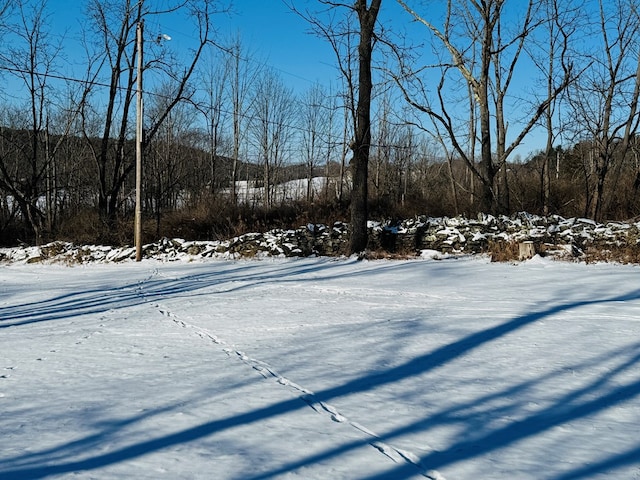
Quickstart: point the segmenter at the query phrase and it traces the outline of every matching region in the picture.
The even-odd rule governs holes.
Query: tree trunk
[[[451,193],[453,201],[455,216],[459,215],[459,207],[457,190],[454,175],[452,163],[452,159],[450,154],[447,154],[447,163],[450,183]]]
[[[603,204],[605,183],[608,171],[607,166],[610,160],[599,159],[600,165],[597,165],[596,170],[596,186],[594,192],[591,214],[591,218],[596,221],[601,221],[603,213],[602,208]]]
[[[351,234],[349,248],[349,254],[361,252],[366,249],[368,242],[368,167],[371,138],[370,112],[371,108],[372,80],[371,64],[376,20],[380,8],[381,0],[373,0],[369,9],[365,0],[357,0],[355,7],[360,23],[360,32],[358,51],[359,62],[358,73],[358,102],[356,110],[356,123],[354,133],[353,156],[352,163],[353,185],[351,200]]]

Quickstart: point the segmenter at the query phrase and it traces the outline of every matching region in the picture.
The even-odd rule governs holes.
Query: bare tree
[[[386,203],[390,206],[398,204],[404,204],[408,186],[408,172],[415,156],[416,138],[415,126],[406,117],[406,106],[402,100],[394,96],[395,90],[386,87],[376,102],[378,107],[374,125],[372,152],[371,158],[373,170],[371,184],[375,190],[374,198],[382,207]],[[398,105],[402,107],[398,112]]]
[[[358,17],[359,25],[358,64],[358,97],[356,109],[356,119],[354,127],[354,138],[352,149],[354,153],[352,161],[353,175],[353,187],[351,195],[351,235],[349,247],[350,253],[362,252],[366,248],[368,241],[368,171],[371,140],[371,102],[373,86],[372,73],[372,56],[375,40],[376,23],[382,0],[372,0],[370,4],[365,0],[357,0],[353,7]]]
[[[264,204],[268,209],[272,206],[274,199],[274,187],[277,170],[287,158],[292,138],[292,125],[295,115],[296,104],[292,90],[284,85],[279,77],[272,71],[266,71],[260,78],[256,86],[255,95],[252,104],[251,132],[263,171]]]
[[[201,90],[203,91],[203,99],[198,101],[196,107],[204,116],[207,126],[209,140],[208,144],[209,158],[209,190],[211,195],[215,195],[218,181],[217,162],[222,139],[223,122],[227,113],[224,104],[227,93],[231,71],[231,62],[221,56],[227,53],[217,49],[212,50],[203,72],[200,77]]]
[[[541,74],[540,83],[533,88],[546,90],[548,97],[553,99],[547,105],[541,120],[546,133],[546,144],[544,148],[544,157],[541,163],[540,174],[541,183],[540,196],[543,213],[548,216],[550,209],[552,177],[551,173],[554,162],[557,162],[559,151],[554,146],[563,133],[563,125],[557,122],[569,121],[562,118],[567,112],[562,110],[562,102],[565,98],[565,92],[558,96],[553,95],[556,85],[561,82],[570,62],[575,63],[575,59],[581,56],[572,48],[579,26],[586,23],[582,2],[552,0],[548,0],[543,3],[544,15],[548,20],[543,26],[539,41],[532,41],[527,47],[528,54]],[[580,76],[576,74],[572,79],[574,81]]]
[[[16,10],[15,21],[6,26],[11,40],[11,46],[5,51],[0,52],[0,58],[11,75],[23,85],[27,93],[24,104],[15,106],[16,114],[11,117],[15,120],[10,124],[12,131],[3,130],[4,140],[13,145],[13,153],[11,157],[0,156],[0,186],[11,195],[17,204],[28,228],[28,233],[38,244],[41,240],[44,221],[47,216],[38,200],[46,193],[50,195],[45,180],[51,172],[56,149],[60,146],[61,138],[53,146],[49,137],[49,117],[56,108],[54,101],[55,96],[51,83],[51,78],[55,73],[60,56],[61,44],[52,42],[48,31],[49,27],[46,0],[29,1],[21,0],[16,2]],[[63,134],[68,133],[72,119],[71,116]]]
[[[131,122],[136,78],[135,67],[138,53],[135,39],[136,27],[148,17],[173,12],[182,12],[193,19],[198,42],[186,63],[182,64],[171,55],[168,48],[149,43],[149,51],[145,56],[144,70],[158,69],[171,84],[165,109],[157,114],[145,130],[145,143],[149,142],[177,104],[190,98],[195,90],[189,86],[191,78],[206,46],[212,42],[211,18],[216,11],[217,0],[190,0],[176,1],[174,6],[162,11],[155,11],[146,6],[143,0],[122,0],[115,2],[104,0],[90,0],[88,26],[93,33],[86,32],[97,39],[93,44],[94,49],[89,54],[89,65],[98,75],[103,72],[108,75],[108,92],[105,111],[102,117],[104,121],[99,145],[92,147],[98,174],[98,207],[101,215],[110,225],[117,218],[121,189],[135,165],[127,141],[131,133]],[[152,39],[156,39],[161,32],[152,32]],[[87,134],[88,143],[94,144]]]
[[[508,27],[504,16],[507,0],[447,0],[443,24],[439,26],[409,6],[409,1],[397,0],[414,19],[425,26],[435,43],[444,47],[448,58],[442,58],[437,66],[441,72],[441,79],[434,96],[429,92],[420,73],[424,68],[413,68],[407,64],[407,59],[399,55],[401,71],[396,78],[408,102],[420,111],[426,113],[442,126],[454,150],[467,164],[482,186],[480,205],[482,210],[494,212],[508,208],[508,186],[503,184],[502,197],[499,192],[498,174],[511,154],[536,125],[550,103],[567,87],[572,77],[572,67],[567,65],[564,75],[551,91],[537,98],[527,118],[509,122],[506,106],[514,97],[509,95],[518,65],[521,61],[526,43],[547,19],[541,14],[541,2],[533,0],[512,5],[518,12],[509,16],[519,20]],[[460,87],[460,81],[468,87],[471,120],[479,124],[480,163],[476,163],[473,153],[468,147],[468,128],[461,129],[451,105],[458,102],[449,102],[446,97]],[[510,141],[507,136],[507,126],[519,123],[520,129]]]
[[[372,134],[374,141],[370,159],[373,163],[372,185],[374,189],[374,197],[379,204],[382,197],[388,197],[389,191],[389,174],[392,152],[395,140],[394,135],[395,125],[392,125],[391,116],[392,114],[391,101],[388,90],[386,90],[379,101],[378,115],[375,121],[375,127]]]
[[[167,211],[174,211],[179,208],[185,192],[185,180],[196,167],[186,160],[186,151],[193,142],[189,142],[195,130],[197,112],[190,104],[182,102],[176,105],[162,123],[153,139],[147,141],[145,162],[146,168],[144,187],[146,210],[154,213],[156,221],[156,233],[159,237],[162,214]],[[151,101],[146,110],[151,117],[156,117],[167,109],[166,102],[171,101],[171,86],[167,92],[161,87],[150,97]],[[207,179],[199,171],[200,187],[204,188]]]
[[[240,153],[243,141],[247,135],[245,125],[249,116],[249,112],[251,108],[252,89],[263,69],[261,65],[249,61],[251,56],[242,45],[241,39],[238,35],[227,50],[227,58],[229,73],[229,102],[232,107],[232,165],[230,178],[232,199],[233,203],[237,203],[237,181],[239,173]]]
[[[321,160],[326,158],[326,153],[331,135],[331,122],[332,118],[331,105],[326,103],[329,96],[324,88],[315,83],[302,97],[300,115],[302,132],[301,139],[302,157],[305,163],[307,184],[306,193],[306,202],[312,202],[314,193],[313,184],[314,173]]]
[[[345,108],[338,105],[339,98],[329,89],[324,100],[324,107],[326,124],[322,130],[324,134],[323,142],[324,161],[325,173],[324,198],[327,202],[332,198],[341,200],[344,181],[346,143],[344,140],[347,125],[341,125],[341,114],[348,114]],[[334,179],[335,187],[335,193],[330,196],[330,186],[335,173],[332,167],[335,163],[338,152],[340,152],[339,174]]]
[[[354,138],[350,145],[353,155],[351,162],[352,183],[351,200],[351,233],[349,247],[350,254],[365,251],[368,243],[368,198],[369,160],[371,144],[371,103],[373,86],[372,63],[373,52],[377,37],[376,32],[378,15],[381,7],[381,0],[355,0],[352,4],[327,0],[318,0],[331,11],[341,9],[346,11],[345,20],[338,22],[330,18],[323,20],[318,14],[302,13],[291,3],[290,7],[309,21],[316,34],[320,35],[328,41],[337,56],[338,66],[347,83],[353,112]],[[353,74],[351,59],[352,36],[357,37],[357,76]]]
[[[640,57],[638,53],[640,33],[640,6],[636,0],[615,0],[611,1],[597,0],[599,14],[596,32],[596,36],[603,49],[588,53],[590,68],[581,75],[575,87],[570,90],[570,102],[572,114],[577,120],[578,129],[577,134],[593,142],[590,154],[592,159],[590,163],[595,184],[589,187],[593,193],[585,208],[585,214],[596,220],[601,220],[606,195],[605,186],[615,161],[622,162],[629,151],[631,142],[637,131],[640,119],[638,115],[638,102],[640,95]]]
[[[340,167],[339,180],[337,194],[338,202],[342,204],[344,197],[344,188],[346,182],[351,188],[351,176],[347,181],[346,176],[347,155],[349,154],[351,147],[351,141],[355,124],[355,101],[356,89],[355,91],[354,55],[352,51],[350,36],[346,36],[346,42],[344,52],[345,57],[339,61],[342,78],[341,93],[343,118],[342,119],[342,141],[340,159]],[[340,59],[338,45],[334,45],[334,49],[339,60]]]

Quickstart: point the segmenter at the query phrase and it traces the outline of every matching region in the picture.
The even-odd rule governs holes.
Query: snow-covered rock
[[[537,251],[555,252],[559,255],[581,255],[589,248],[606,251],[615,248],[638,248],[640,241],[640,223],[610,222],[603,225],[585,218],[542,217],[522,212],[509,217],[503,216],[480,215],[477,219],[420,216],[396,222],[369,222],[369,249],[398,253],[419,255],[426,250],[447,254],[473,254],[490,252],[497,245],[533,241]],[[278,229],[263,233],[250,233],[222,241],[191,241],[164,238],[143,247],[143,257],[167,261],[212,258],[336,256],[346,253],[349,230],[346,224],[338,222],[333,225],[309,224],[296,229],[286,230]],[[9,263],[53,262],[74,263],[129,261],[135,259],[135,249],[131,247],[80,246],[65,242],[55,242],[38,247],[0,248],[0,262]]]

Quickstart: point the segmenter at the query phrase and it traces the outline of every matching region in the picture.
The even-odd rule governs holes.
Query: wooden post
[[[136,250],[136,261],[141,261],[142,255],[142,205],[141,207],[142,199],[141,193],[142,187],[142,144],[143,140],[142,123],[143,106],[142,95],[143,43],[143,22],[139,21],[137,27],[137,52],[138,56],[137,69],[137,97],[136,120],[136,193],[134,238]]]

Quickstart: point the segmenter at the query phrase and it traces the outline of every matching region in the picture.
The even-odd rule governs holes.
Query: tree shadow
[[[462,415],[463,411],[498,397],[507,398],[544,381],[544,377],[510,386],[483,398],[475,398],[466,404],[435,412],[428,417],[375,438],[366,437],[316,454],[257,476],[246,475],[247,480],[273,478],[322,461],[344,455],[350,451],[378,440],[390,441],[408,432],[424,431],[453,422],[468,424],[469,432],[444,450],[428,452],[416,462],[401,463],[378,475],[366,477],[371,480],[412,478],[428,469],[438,469],[497,450],[548,431],[554,427],[596,414],[640,396],[640,381],[616,385],[613,381],[617,375],[636,367],[640,358],[639,345],[634,345],[631,350],[611,355],[629,355],[612,371],[607,372],[581,388],[573,390],[558,398],[548,407],[502,426],[497,426],[473,433],[474,414]],[[215,286],[225,287],[222,292],[270,281],[289,281],[304,273],[324,274],[321,278],[328,279],[334,274],[342,276],[332,263],[298,269],[295,264],[276,266],[268,272],[253,275],[249,264],[224,273],[208,272],[178,279],[152,279],[145,283],[142,293],[138,284],[111,290],[116,299],[106,299],[107,307],[100,303],[105,300],[105,291],[99,290],[61,296],[32,306],[26,304],[0,310],[0,319],[7,314],[17,315],[17,324],[64,318],[116,308],[124,308],[157,298],[177,295]],[[104,453],[94,453],[81,460],[61,461],[71,452],[95,445],[96,441],[112,433],[105,431],[47,450],[5,460],[0,469],[0,478],[7,480],[34,479],[80,471],[88,471],[123,462],[176,445],[188,443],[235,427],[285,415],[308,407],[310,398],[301,396],[247,412],[135,443]],[[341,397],[370,391],[383,386],[418,377],[544,318],[586,306],[640,300],[640,289],[613,297],[563,303],[519,316],[489,328],[473,333],[395,367],[383,369],[314,393],[312,400],[316,402],[329,402]],[[554,478],[560,480],[588,478],[594,474],[613,470],[638,462],[639,446],[610,456],[588,466],[581,466]],[[130,418],[125,424],[140,422],[157,411]],[[242,285],[227,287],[228,282],[247,282]],[[497,416],[506,412],[493,411]],[[394,268],[390,264],[379,268]]]
[[[313,281],[331,280],[335,276],[341,276],[341,269],[354,261],[342,262],[327,259],[315,261],[311,264],[295,261],[268,264],[265,268],[265,263],[257,262],[234,264],[223,262],[213,262],[208,264],[204,272],[175,278],[162,278],[156,271],[143,280],[109,288],[98,288],[60,295],[44,300],[19,304],[0,308],[0,328],[22,325],[46,321],[58,320],[128,308],[153,301],[187,294],[192,295],[196,292],[218,287],[216,291],[207,291],[205,295],[228,293],[252,287],[265,283],[299,281],[298,277],[310,274],[315,274]],[[380,268],[393,268],[389,266]]]
[[[550,405],[521,419],[512,421],[500,428],[482,429],[472,425],[472,418],[459,413],[474,405],[464,405],[451,410],[444,410],[424,420],[386,434],[383,439],[390,440],[407,432],[428,430],[439,424],[469,422],[465,432],[459,435],[460,440],[448,446],[446,450],[432,452],[420,458],[420,467],[435,470],[498,450],[526,439],[545,433],[556,427],[591,416],[624,403],[637,399],[640,395],[640,380],[615,386],[616,382],[615,377],[636,368],[640,360],[640,344],[635,344],[619,354],[630,354],[614,370],[605,372],[589,384],[559,397]],[[549,475],[546,471],[554,471],[547,465],[541,465],[538,478],[547,478],[557,480],[588,478],[633,464],[640,464],[640,457],[636,454],[640,449],[639,444],[625,452],[612,454],[606,459],[594,459],[592,464],[578,467],[568,472]],[[366,480],[403,479],[415,476],[416,470],[415,465],[405,464],[390,469],[379,475],[367,478]],[[511,388],[498,394],[507,397],[514,394],[515,389]],[[510,413],[493,411],[490,416],[496,417]],[[474,399],[474,404],[482,404],[490,398]],[[535,383],[542,383],[545,379],[540,377]],[[521,384],[518,389],[526,386]]]

